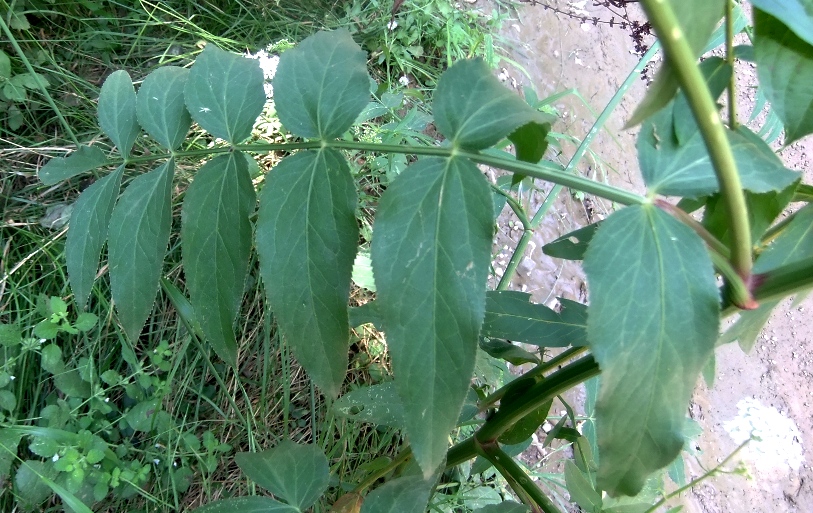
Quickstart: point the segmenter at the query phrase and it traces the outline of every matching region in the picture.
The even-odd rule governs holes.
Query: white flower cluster
[[[265,79],[264,89],[267,97],[270,100],[273,96],[273,90],[271,82],[276,72],[279,61],[279,56],[270,54],[265,50],[261,50],[254,54],[248,54],[249,58],[258,59]]]

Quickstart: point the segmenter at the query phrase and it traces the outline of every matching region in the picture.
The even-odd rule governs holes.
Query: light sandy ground
[[[808,299],[794,306],[786,300],[775,312],[752,353],[745,355],[735,343],[717,349],[717,380],[712,390],[700,382],[689,414],[703,427],[703,433],[696,442],[700,457],[686,466],[689,479],[698,477],[729,455],[751,428],[762,429],[763,444],[750,444],[735,460],[731,467],[742,461],[751,478],[739,474],[719,475],[695,488],[671,505],[683,504],[686,512],[813,512],[813,378],[813,333],[808,320],[813,301]],[[600,111],[639,60],[629,52],[633,45],[626,31],[606,26],[588,26],[536,6],[526,6],[519,10],[519,20],[508,24],[503,35],[516,43],[511,56],[529,73],[530,79],[515,69],[508,67],[509,83],[532,84],[541,98],[568,88],[576,88],[596,111]],[[512,286],[533,293],[535,301],[548,302],[556,295],[584,301],[583,276],[579,267],[543,256],[540,246],[556,237],[605,214],[610,207],[588,197],[584,202],[565,193],[555,207],[553,216],[540,228]],[[584,161],[579,172],[593,177],[607,175],[611,183],[642,191],[634,145],[635,130],[625,131],[621,128],[646,89],[640,80],[625,98],[593,146],[599,159]],[[555,130],[583,137],[596,117],[573,96],[556,103],[566,119]],[[813,137],[781,152],[787,166],[805,172],[805,183],[813,179]],[[745,62],[737,65],[746,78],[741,86],[740,111],[746,116],[754,102],[746,85],[755,70]],[[495,260],[498,268],[506,259],[500,249],[513,244],[521,233],[503,223]],[[602,18],[609,18],[601,8],[584,7]]]

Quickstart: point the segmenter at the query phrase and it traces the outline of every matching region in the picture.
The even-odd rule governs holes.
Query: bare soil
[[[744,470],[748,472],[717,474],[669,504],[682,504],[687,513],[740,512],[813,512],[813,407],[813,332],[808,321],[813,302],[809,297],[797,303],[787,299],[776,309],[751,354],[745,354],[735,343],[722,346],[716,351],[717,373],[713,389],[699,381],[689,414],[704,430],[696,441],[697,459],[687,458],[687,479],[695,479],[730,455],[753,428],[764,438],[761,443],[751,442],[726,468]],[[606,25],[585,24],[536,5],[524,5],[519,9],[517,19],[506,25],[503,36],[514,44],[511,57],[529,74],[507,66],[502,75],[510,86],[521,89],[523,85],[532,85],[540,98],[574,87],[588,102],[593,112],[572,95],[556,103],[563,120],[553,130],[581,138],[638,61],[628,31]],[[546,257],[539,248],[547,242],[573,229],[606,216],[614,207],[593,198],[578,198],[563,192],[545,223],[537,231],[511,288],[531,292],[535,301],[552,304],[556,296],[585,301],[584,277],[578,265]],[[636,129],[622,130],[625,123],[647,89],[644,81],[639,81],[626,96],[592,146],[596,157],[583,160],[579,173],[643,192],[635,149]],[[808,138],[781,151],[786,167],[803,171],[806,184],[813,178],[813,138]],[[522,232],[508,224],[509,216],[503,215],[498,245],[494,248],[497,274]],[[743,74],[739,100],[741,117],[746,120],[753,106],[753,90],[746,86],[754,83],[755,69],[747,63],[738,63],[737,72]],[[594,2],[570,2],[604,20],[611,17],[603,8],[590,6]],[[573,145],[563,144],[564,158],[572,154]],[[569,2],[554,2],[566,9]]]

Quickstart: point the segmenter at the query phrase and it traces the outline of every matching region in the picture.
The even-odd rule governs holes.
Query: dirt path
[[[745,355],[735,343],[717,349],[717,380],[712,390],[699,383],[690,413],[704,430],[697,440],[698,458],[687,466],[687,478],[696,478],[728,456],[737,446],[743,433],[762,428],[763,443],[751,443],[735,460],[732,469],[741,462],[751,478],[738,474],[720,475],[696,487],[681,499],[687,513],[740,512],[813,512],[813,374],[813,331],[807,320],[813,307],[811,298],[794,305],[786,300],[777,308],[752,353]],[[583,24],[538,6],[525,6],[519,10],[519,20],[507,23],[503,36],[516,43],[511,56],[528,72],[530,79],[514,68],[505,70],[517,89],[532,83],[540,98],[570,88],[576,88],[595,110],[600,112],[639,60],[629,52],[633,45],[626,31],[604,25]],[[533,293],[535,301],[549,302],[554,294],[584,301],[581,270],[576,266],[543,256],[540,246],[592,218],[601,218],[611,207],[587,197],[587,202],[564,193],[554,208],[554,215],[540,228],[512,286]],[[606,175],[612,184],[642,190],[634,147],[636,131],[622,131],[622,127],[646,89],[640,80],[630,91],[592,147],[599,158],[584,161],[578,171],[592,177]],[[572,95],[555,104],[565,121],[554,128],[559,132],[583,137],[596,117]],[[813,141],[809,136],[804,144],[797,144],[782,152],[787,167],[804,171],[807,184],[813,177]],[[499,245],[510,246],[519,236],[519,232],[504,224]],[[605,10],[587,5],[593,2],[571,2],[588,10],[590,15],[610,19]],[[742,93],[740,113],[749,113],[754,101]],[[738,70],[754,73],[749,64],[739,64]],[[565,155],[572,153],[572,148],[565,145]]]

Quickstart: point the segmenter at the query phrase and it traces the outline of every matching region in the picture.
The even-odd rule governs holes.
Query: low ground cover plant
[[[566,167],[544,158],[552,119],[502,86],[482,60],[459,60],[442,74],[432,95],[432,121],[443,142],[434,144],[419,136],[384,142],[354,139],[354,126],[386,99],[372,101],[366,54],[346,30],[315,33],[281,55],[273,82],[274,110],[288,134],[284,142],[258,141],[251,131],[267,103],[263,74],[258,62],[208,44],[191,67],[160,66],[135,87],[127,71],[116,71],[105,80],[98,101],[98,124],[116,151],[88,144],[43,166],[38,177],[47,186],[93,171],[101,177],[81,193],[73,208],[65,248],[67,271],[76,311],[84,310],[97,282],[104,245],[110,289],[123,339],[137,346],[160,288],[178,311],[186,332],[209,364],[239,383],[242,348],[234,331],[249,279],[260,279],[277,331],[333,411],[359,422],[393,428],[404,437],[400,452],[352,475],[331,475],[332,458],[319,443],[297,444],[290,435],[236,454],[235,461],[246,477],[270,493],[225,498],[200,507],[199,511],[304,511],[312,508],[361,513],[474,510],[487,512],[560,511],[551,494],[532,480],[513,456],[548,417],[553,398],[587,381],[589,420],[581,427],[570,410],[549,434],[572,443],[574,457],[565,466],[565,483],[571,500],[587,511],[655,511],[683,491],[681,453],[693,431],[685,416],[691,393],[701,372],[711,377],[721,318],[738,312],[739,320],[723,338],[746,345],[778,298],[808,289],[813,279],[809,204],[779,223],[774,221],[790,202],[808,202],[811,188],[729,110],[725,124],[716,100],[734,87],[733,1],[642,1],[665,50],[666,61],[630,123],[641,125],[637,151],[647,192],[642,195],[573,174],[584,145]],[[22,350],[38,355],[59,393],[45,421],[64,404],[81,425],[75,435],[43,449],[34,428],[0,427],[5,457],[0,474],[55,492],[72,511],[85,511],[113,489],[148,495],[149,465],[141,457],[121,467],[109,452],[117,440],[101,437],[92,422],[109,422],[105,389],[84,359],[67,366],[60,350],[6,324],[2,332],[8,363]],[[528,176],[612,201],[618,209],[605,219],[546,245],[548,255],[583,261],[589,284],[589,306],[562,299],[558,310],[530,302],[529,295],[507,290],[509,278],[487,291],[495,219],[504,204],[513,210],[528,235],[546,211],[544,206],[529,216],[511,188]],[[752,51],[762,89],[785,128],[786,144],[813,132],[810,90],[801,79],[813,72],[813,17],[799,0],[755,2]],[[154,444],[170,443],[161,434],[179,432],[161,406],[168,392],[162,377],[172,352],[165,343],[149,359],[154,369],[130,378],[106,369],[98,378],[135,402],[118,420],[119,436],[141,430],[156,436]],[[371,323],[384,334],[393,377],[346,393],[351,328]],[[360,153],[372,158],[406,155],[383,174],[380,200],[368,203],[372,228],[360,221],[355,177]],[[449,484],[497,472],[511,489],[483,502],[449,501]],[[69,318],[65,302],[51,298],[33,336],[92,330],[91,316]],[[533,364],[529,371],[503,384],[476,379],[486,358]],[[349,307],[359,245],[369,249],[371,302]],[[726,57],[696,62],[722,17],[726,19]],[[164,261],[170,243],[182,253],[183,278],[165,276]],[[272,152],[284,156],[266,175],[253,172],[255,158]],[[175,176],[191,174],[179,212],[172,212]],[[477,164],[504,169],[516,178],[489,184]],[[194,122],[207,134],[206,147],[187,149],[187,135]],[[145,154],[133,152],[144,133],[163,149]],[[201,441],[211,455],[230,451],[211,435]],[[523,349],[517,343],[564,350],[553,358]],[[679,488],[667,492],[659,483],[666,467]],[[15,457],[23,449],[48,460]],[[515,155],[498,148],[506,139],[514,145]],[[312,435],[324,429],[311,414]],[[4,395],[2,407],[13,414],[11,398]],[[129,356],[130,369],[145,364]]]

